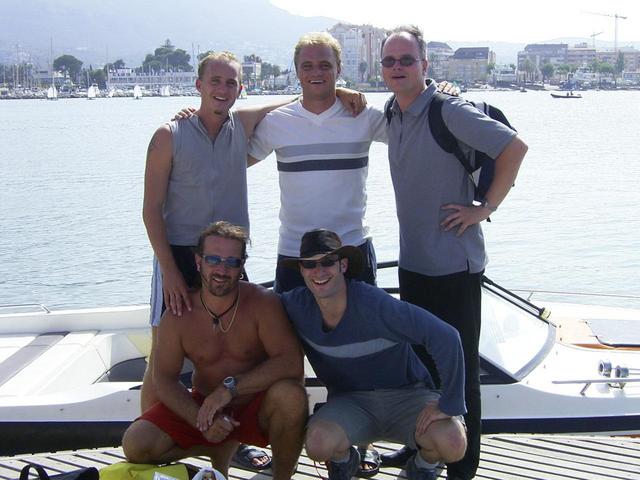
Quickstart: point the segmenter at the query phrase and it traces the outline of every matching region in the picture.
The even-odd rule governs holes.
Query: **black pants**
[[[305,285],[304,280],[299,271],[300,270],[282,266],[280,263],[282,259],[293,258],[278,254],[278,264],[276,270],[275,281],[273,289],[278,293],[282,293],[293,289],[297,287]],[[369,239],[358,247],[364,256],[364,265],[363,270],[359,276],[354,279],[363,281],[372,285],[376,285],[377,262],[374,248],[371,240]]]
[[[424,308],[456,328],[460,334],[465,359],[465,399],[468,412],[465,416],[468,446],[465,456],[461,461],[447,465],[448,475],[468,479],[473,478],[478,467],[480,454],[481,412],[479,355],[479,342],[481,323],[481,281],[482,273],[471,274],[466,271],[444,276],[430,277],[399,268],[398,274],[401,299]],[[415,345],[414,350],[439,385],[439,379],[433,360],[423,347]]]

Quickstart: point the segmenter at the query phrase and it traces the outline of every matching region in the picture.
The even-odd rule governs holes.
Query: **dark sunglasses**
[[[419,60],[409,55],[405,55],[397,59],[391,56],[384,57],[381,61],[382,66],[386,68],[390,68],[394,66],[397,61],[403,66],[407,67],[412,65]]]
[[[338,257],[326,257],[321,260],[302,260],[298,263],[305,269],[314,269],[319,265],[323,267],[331,267],[340,260]]]
[[[217,266],[223,263],[226,267],[233,268],[239,268],[243,265],[244,259],[232,256],[224,258],[218,255],[206,255],[202,257],[207,264],[211,266]]]

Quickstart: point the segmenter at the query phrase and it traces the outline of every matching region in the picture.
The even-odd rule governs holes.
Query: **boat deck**
[[[600,479],[640,479],[640,438],[589,436],[494,435],[482,437],[482,461],[475,479],[505,480],[514,479],[557,480],[562,479],[593,480]],[[0,458],[0,479],[13,480],[18,478],[19,472],[27,461],[42,464],[51,475],[93,465],[98,469],[124,459],[121,448],[105,448],[101,449],[17,456]],[[295,479],[305,479],[326,478],[326,471],[322,465],[316,465],[307,456],[301,456]],[[270,474],[258,474],[232,467],[229,479],[250,479],[259,480],[272,478]],[[404,471],[397,469],[384,469],[374,478],[384,480],[407,478]],[[195,466],[200,467],[209,465],[207,458],[199,457],[185,460]],[[393,444],[381,443],[375,446],[381,453],[396,448]]]

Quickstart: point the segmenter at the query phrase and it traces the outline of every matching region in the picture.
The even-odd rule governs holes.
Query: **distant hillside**
[[[96,1],[64,0],[3,0],[0,12],[0,61],[15,62],[16,50],[32,52],[32,61],[47,63],[49,56],[50,39],[53,39],[54,57],[66,53],[74,55],[86,64],[103,65],[108,57],[111,62],[121,57],[129,65],[139,65],[145,56],[169,38],[176,47],[185,49],[189,54],[200,51],[225,49],[240,55],[255,53],[271,63],[289,65],[295,43],[302,34],[309,31],[325,30],[338,20],[322,17],[305,18],[293,15],[270,4],[268,0],[236,0],[225,2],[217,0],[182,0],[174,3],[155,0],[104,0]]]
[[[122,57],[127,65],[139,66],[144,57],[169,38],[176,47],[185,49],[189,54],[212,50],[229,50],[239,55],[255,53],[268,62],[289,66],[295,41],[305,32],[325,30],[339,21],[325,17],[304,17],[296,16],[270,4],[268,0],[185,0],[170,2],[153,0],[1,0],[0,17],[0,62],[14,63],[17,57],[45,66],[48,62],[51,38],[55,57],[66,53],[74,55],[88,65],[99,66]],[[517,52],[524,48],[524,43],[473,41],[448,41],[444,39],[427,39],[446,42],[453,48],[476,46],[489,46],[496,54],[498,63],[508,64],[517,62]],[[559,38],[539,43],[565,43],[592,42],[589,38]],[[597,48],[613,48],[612,42],[596,41]],[[640,42],[630,42],[640,48]]]

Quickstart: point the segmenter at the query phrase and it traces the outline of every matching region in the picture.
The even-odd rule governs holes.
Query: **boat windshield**
[[[515,378],[522,376],[523,370],[528,370],[532,361],[545,349],[553,327],[546,322],[525,311],[484,288],[482,302],[482,324],[480,340],[480,353],[486,359]]]

